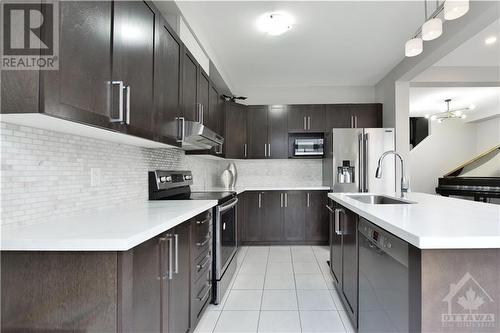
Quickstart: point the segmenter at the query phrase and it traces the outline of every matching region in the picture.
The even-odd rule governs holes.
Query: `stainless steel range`
[[[158,170],[149,172],[149,200],[217,200],[218,204],[213,210],[212,238],[209,241],[213,239],[212,264],[212,302],[217,305],[224,295],[228,288],[231,280],[236,271],[236,262],[235,255],[238,249],[237,236],[237,206],[238,200],[235,192],[230,191],[220,192],[191,192],[190,187],[193,183],[193,177],[191,171],[173,171]]]

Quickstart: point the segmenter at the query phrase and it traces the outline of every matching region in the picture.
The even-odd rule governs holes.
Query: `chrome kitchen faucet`
[[[406,197],[409,190],[409,182],[406,177],[405,175],[404,168],[404,161],[401,155],[397,152],[393,150],[389,151],[387,151],[382,154],[378,161],[378,163],[375,176],[377,178],[381,178],[382,176],[382,162],[384,158],[388,155],[392,154],[396,156],[400,159],[401,165],[401,197],[404,198]]]

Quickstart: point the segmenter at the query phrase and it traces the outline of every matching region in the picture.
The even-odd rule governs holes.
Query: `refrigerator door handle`
[[[368,185],[368,158],[368,153],[369,135],[367,132],[365,135],[364,133],[363,144],[363,179],[363,191],[365,192],[369,192]]]
[[[364,155],[364,143],[363,134],[359,134],[358,137],[358,154],[359,158],[358,179],[358,191],[363,193],[364,189],[365,171],[364,166],[365,168]]]

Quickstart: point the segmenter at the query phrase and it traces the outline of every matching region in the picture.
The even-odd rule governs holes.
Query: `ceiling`
[[[423,116],[426,114],[431,114],[446,111],[446,105],[444,99],[451,98],[450,109],[455,109],[467,107],[471,105],[475,105],[475,109],[467,112],[468,117],[466,121],[474,121],[495,116],[500,116],[500,87],[412,87],[410,90],[410,116]]]
[[[434,66],[449,66],[472,67],[500,67],[500,19],[498,19],[482,31],[467,41],[451,52],[435,64]],[[485,39],[491,36],[497,36],[497,42],[491,45],[485,45]]]
[[[423,21],[423,1],[417,1],[292,1],[288,2],[282,1],[178,1],[178,6],[188,23],[235,93],[242,94],[251,87],[263,87],[292,86],[296,87],[317,86],[373,86],[404,58],[404,43],[416,30]],[[266,36],[256,29],[256,19],[264,13],[277,10],[284,11],[292,15],[296,22],[293,29],[280,36]]]

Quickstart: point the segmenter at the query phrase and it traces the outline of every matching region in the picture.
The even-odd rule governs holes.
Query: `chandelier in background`
[[[425,118],[430,119],[439,123],[441,123],[445,120],[454,119],[466,119],[467,115],[463,112],[469,111],[475,109],[472,105],[468,107],[456,109],[450,109],[450,105],[451,99],[445,99],[446,107],[446,111],[438,113],[431,115],[427,114],[426,113]]]
[[[406,42],[405,47],[405,55],[408,57],[413,57],[423,53],[423,42],[433,40],[442,35],[443,29],[443,20],[439,17],[442,13],[445,20],[454,20],[466,14],[469,9],[469,0],[446,0],[441,3],[437,0],[436,3],[436,10],[428,17],[427,0],[424,0],[425,17],[425,21],[421,28],[415,33],[411,39]]]

